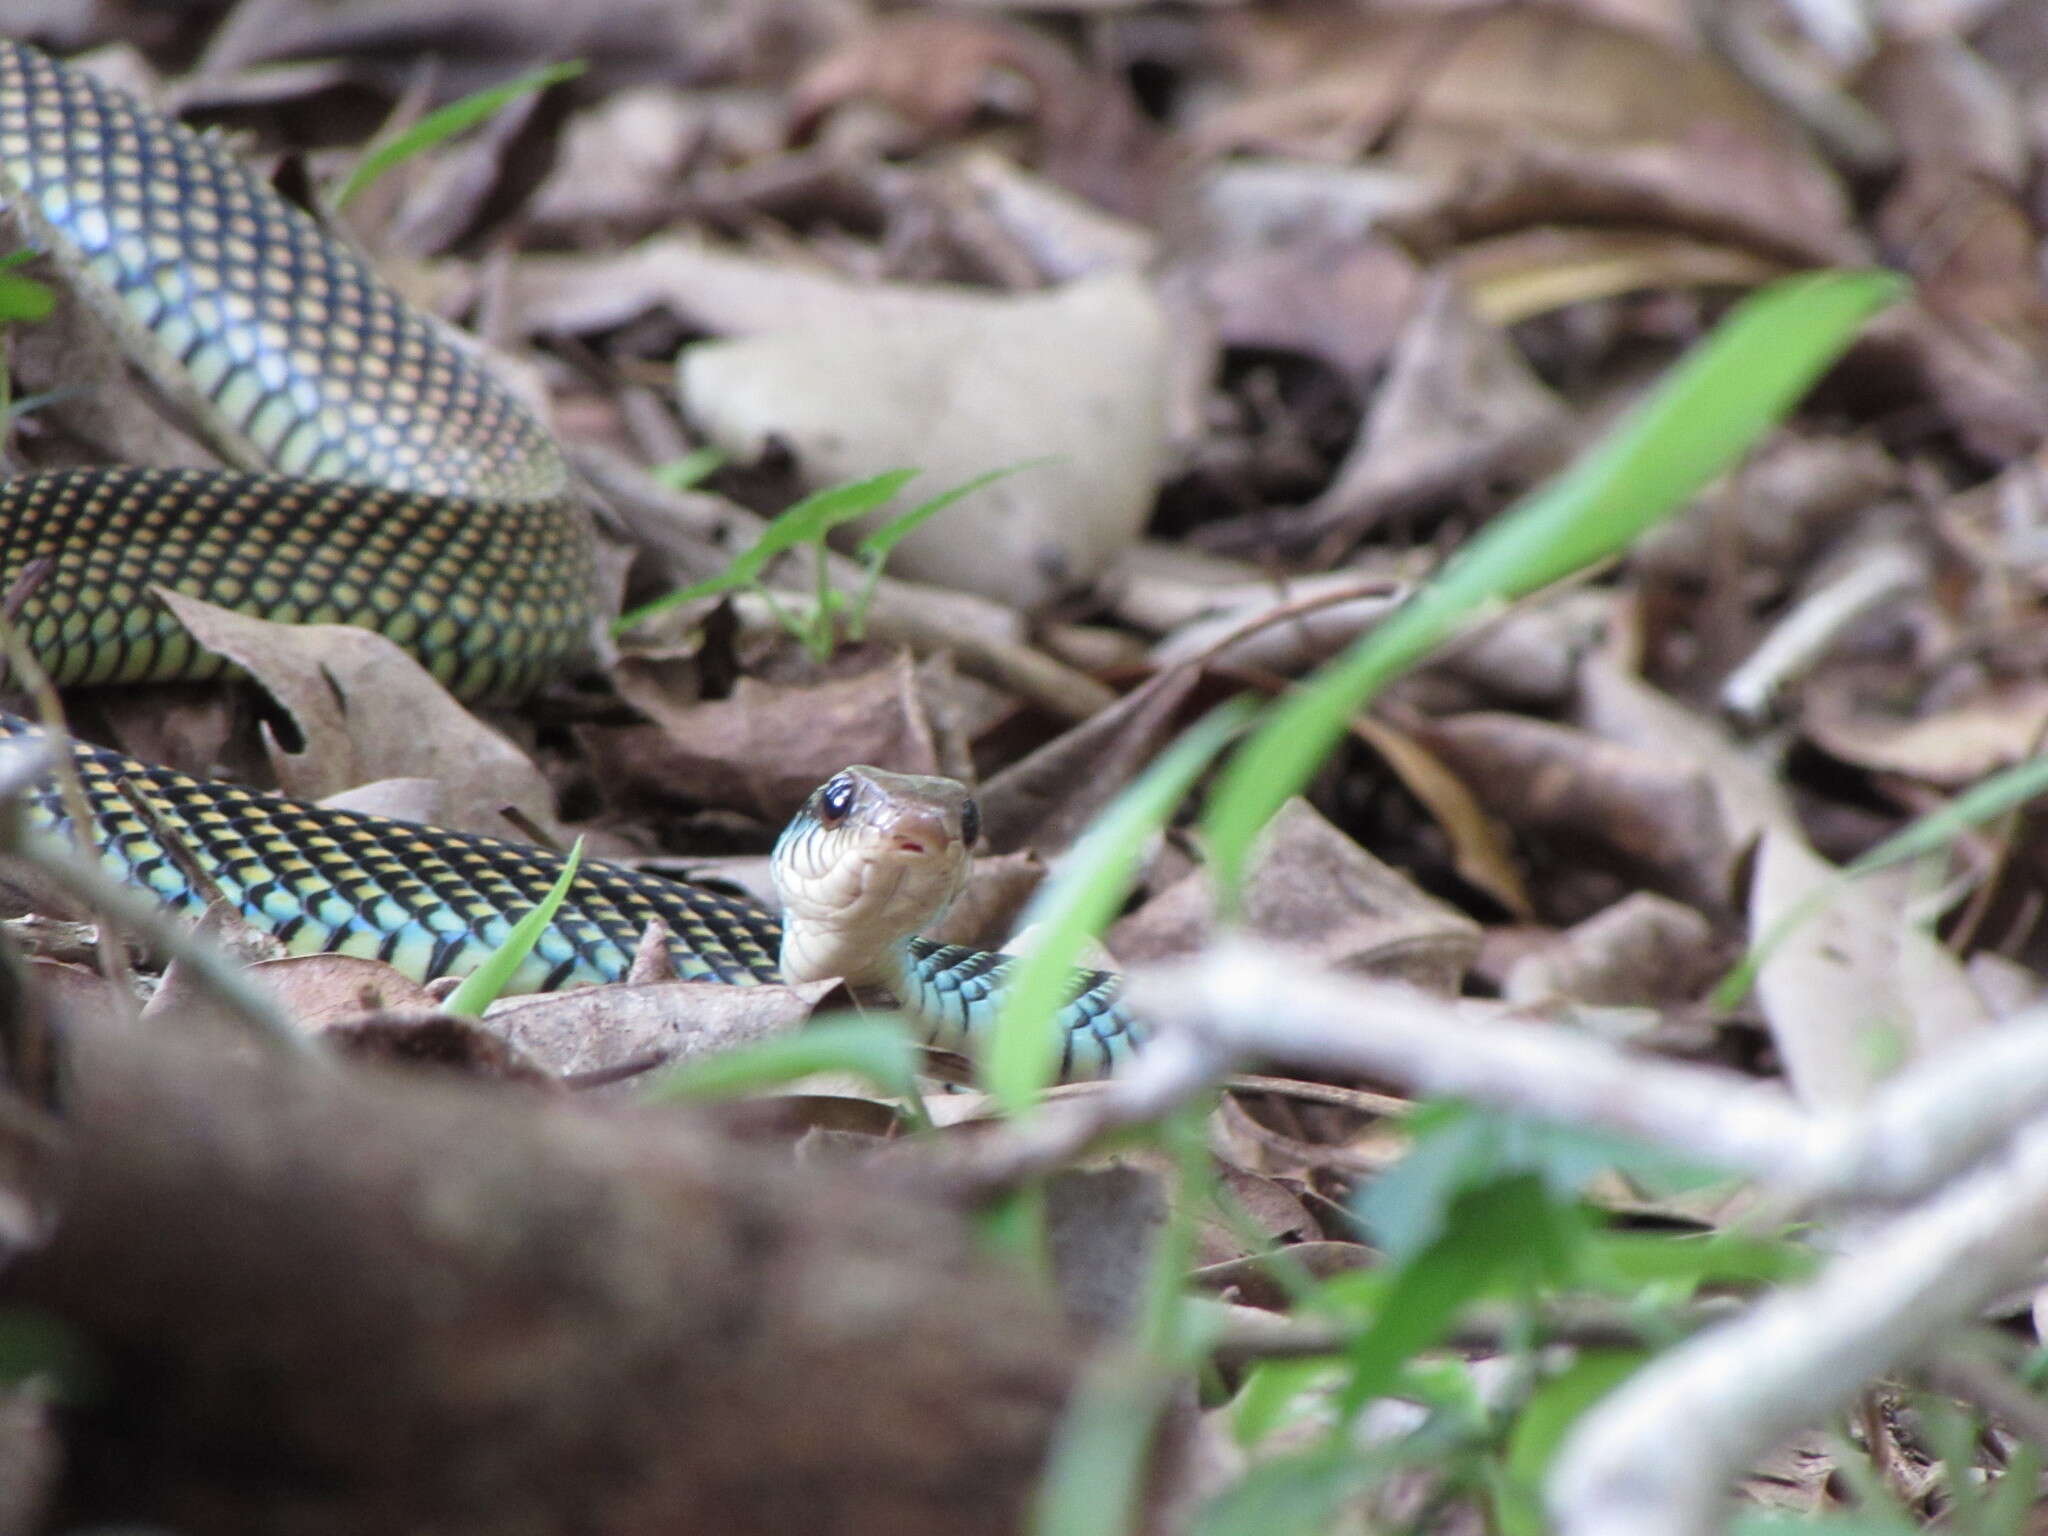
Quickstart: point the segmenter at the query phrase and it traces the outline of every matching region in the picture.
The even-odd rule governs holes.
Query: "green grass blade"
[[[898,543],[930,518],[991,483],[1022,471],[1056,462],[1056,457],[1048,456],[1025,461],[992,470],[936,495],[906,512],[889,520],[862,539],[856,547],[856,556],[864,562],[878,565],[884,562]]]
[[[800,1031],[681,1062],[652,1078],[640,1094],[643,1102],[656,1103],[726,1099],[771,1088],[823,1072],[850,1073],[913,1106],[913,1118],[922,1120],[922,1102],[914,1080],[922,1053],[902,1021],[877,1018],[844,1018],[814,1023]]]
[[[715,446],[703,445],[674,460],[654,466],[649,472],[651,478],[666,489],[679,492],[691,490],[728,463],[728,455]]]
[[[1845,887],[1862,876],[1945,849],[1961,833],[2020,807],[2048,791],[2048,756],[2022,762],[1984,779],[1951,802],[1919,818],[1844,867],[1835,876],[1779,917],[1714,991],[1711,1004],[1723,1012],[1738,1006],[1751,990],[1762,967],[1791,934],[1831,904]]]
[[[427,114],[408,128],[366,151],[333,197],[334,208],[342,208],[395,166],[490,118],[512,101],[582,74],[588,65],[577,60],[546,66],[476,92]]]
[[[1203,824],[1221,900],[1232,898],[1254,838],[1282,803],[1302,788],[1357,714],[1383,687],[1476,617],[1617,554],[1721,473],[1786,413],[1847,346],[1863,322],[1905,292],[1905,281],[1891,273],[1826,271],[1783,280],[1746,300],[1672,370],[1650,396],[1568,471],[1509,510],[1473,540],[1400,610],[1268,713],[1258,733],[1235,755],[1210,797]]]
[[[40,253],[24,247],[0,257],[0,323],[35,323],[47,318],[54,308],[55,298],[53,290],[42,281],[16,273],[15,269],[34,259]]]
[[[561,875],[533,910],[520,919],[507,936],[476,970],[466,977],[443,1005],[443,1013],[465,1017],[478,1017],[500,995],[561,906],[579,868],[583,843],[579,837],[568,853]]]
[[[1250,703],[1241,699],[1214,710],[1186,732],[1112,802],[1069,853],[1026,912],[1025,921],[1039,927],[1035,944],[1015,965],[978,1067],[985,1087],[1009,1114],[1025,1113],[1054,1076],[1061,1049],[1053,1017],[1063,1005],[1082,945],[1107,924],[1129,892],[1147,838],[1165,824],[1202,771],[1249,717]]]
[[[772,520],[754,545],[737,557],[725,571],[681,591],[667,594],[623,615],[613,623],[612,632],[620,635],[644,620],[675,607],[703,597],[753,584],[771,561],[792,549],[822,540],[831,529],[889,502],[919,471],[907,468],[887,471],[869,478],[825,488],[791,505]]]

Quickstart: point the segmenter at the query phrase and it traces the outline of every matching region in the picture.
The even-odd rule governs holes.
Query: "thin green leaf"
[[[0,323],[34,323],[46,319],[54,310],[55,298],[53,290],[41,281],[11,272],[0,272]]]
[[[795,503],[773,519],[756,542],[721,573],[695,585],[644,604],[614,622],[613,634],[620,634],[651,617],[685,603],[720,592],[752,585],[774,559],[794,548],[820,541],[831,529],[885,504],[919,472],[914,469],[895,469],[866,479],[825,488]]]
[[[1524,1173],[1460,1195],[1441,1235],[1397,1272],[1373,1323],[1354,1340],[1348,1357],[1352,1374],[1340,1397],[1340,1412],[1345,1423],[1373,1399],[1388,1394],[1409,1358],[1439,1342],[1463,1308],[1512,1275],[1530,1276],[1564,1267],[1564,1252],[1584,1234],[1566,1229],[1577,1216],[1560,1208],[1535,1176]]]
[[[430,113],[406,129],[366,151],[335,194],[334,207],[344,208],[380,177],[407,160],[490,118],[511,102],[527,94],[539,92],[583,73],[587,67],[585,61],[575,60],[542,67],[460,99]]]
[[[1836,875],[1780,916],[1715,990],[1711,1002],[1723,1012],[1738,1007],[1754,985],[1762,966],[1793,933],[1832,904],[1853,881],[1873,872],[1945,849],[1963,832],[2017,809],[2048,790],[2048,756],[2018,763],[1983,780],[1947,804],[1919,818],[1842,868]]]
[[[1199,1512],[1194,1536],[1318,1536],[1326,1531],[1343,1505],[1392,1471],[1395,1459],[1390,1452],[1378,1449],[1351,1453],[1321,1443],[1310,1450],[1289,1454],[1255,1465]]]
[[[1570,470],[1497,519],[1384,623],[1269,712],[1257,734],[1237,752],[1210,797],[1204,820],[1208,854],[1223,900],[1232,900],[1255,837],[1284,802],[1303,787],[1358,712],[1387,684],[1473,620],[1499,606],[1609,558],[1697,493],[1784,415],[1846,347],[1864,321],[1904,292],[1904,280],[1884,272],[1824,272],[1783,280],[1742,303],[1676,366],[1652,394]]]
[[[728,455],[714,445],[703,445],[677,459],[655,466],[649,471],[651,478],[668,490],[679,491],[691,490],[728,463]]]
[[[984,1086],[1008,1113],[1025,1114],[1052,1080],[1061,1051],[1054,1018],[1066,1002],[1082,946],[1113,917],[1130,890],[1146,840],[1166,823],[1196,779],[1248,716],[1249,706],[1235,701],[1218,708],[1188,730],[1115,799],[1068,854],[1028,908],[1025,921],[1038,929],[1033,949],[1014,964],[1006,980],[1002,1002],[978,1064]]]
[[[1024,470],[1056,462],[1056,456],[1047,456],[994,469],[938,494],[906,512],[887,521],[864,537],[856,547],[855,553],[862,561],[877,565],[884,562],[899,542],[933,516],[989,484]]]
[[[921,1053],[902,1022],[883,1018],[852,1018],[817,1022],[800,1031],[680,1062],[647,1082],[640,1097],[650,1103],[728,1099],[768,1089],[823,1072],[845,1073],[859,1077],[887,1095],[904,1097],[914,1120],[921,1120],[923,1107],[914,1082]]]
[[[1540,1482],[1569,1429],[1587,1409],[1611,1392],[1649,1358],[1645,1351],[1586,1349],[1560,1373],[1546,1380],[1531,1394],[1517,1416],[1506,1447],[1507,1469],[1531,1489]],[[1526,1536],[1541,1536],[1541,1531],[1530,1531]]]
[[[582,839],[578,838],[568,853],[561,874],[533,910],[519,920],[506,937],[475,971],[464,979],[443,1005],[443,1013],[463,1017],[478,1017],[501,994],[559,910],[580,866]]]
[[[1205,1346],[1185,1325],[1184,1278],[1191,1266],[1194,1244],[1193,1214],[1210,1179],[1206,1128],[1208,1105],[1173,1116],[1159,1129],[1159,1139],[1172,1151],[1177,1183],[1166,1201],[1167,1217],[1149,1253],[1142,1305],[1133,1335],[1137,1349],[1131,1358],[1101,1357],[1083,1378],[1062,1417],[1038,1491],[1033,1514],[1033,1536],[1124,1536],[1132,1529],[1158,1419],[1172,1383],[1181,1379]]]
[[[1428,1104],[1410,1117],[1411,1147],[1398,1163],[1360,1190],[1353,1207],[1379,1247],[1395,1260],[1407,1260],[1437,1238],[1454,1203],[1467,1192],[1518,1173],[1534,1174],[1553,1198],[1568,1204],[1598,1175],[1611,1171],[1673,1191],[1703,1187],[1726,1176],[1680,1160],[1666,1151],[1604,1133],[1456,1103]]]
[[[33,1382],[41,1394],[64,1404],[81,1405],[95,1401],[104,1391],[107,1383],[106,1366],[92,1342],[56,1315],[26,1306],[0,1307],[0,1388],[11,1390]]]

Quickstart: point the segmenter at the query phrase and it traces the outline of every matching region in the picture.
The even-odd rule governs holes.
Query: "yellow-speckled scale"
[[[589,539],[560,453],[529,412],[444,333],[382,285],[361,258],[275,194],[219,144],[150,113],[126,96],[21,44],[0,41],[0,191],[84,298],[118,330],[128,351],[246,473],[111,471],[17,479],[0,488],[0,584],[42,553],[59,563],[31,594],[23,619],[46,666],[64,682],[155,681],[216,671],[148,593],[158,583],[266,618],[359,623],[408,645],[459,695],[490,698],[529,690],[579,652],[591,627]]]

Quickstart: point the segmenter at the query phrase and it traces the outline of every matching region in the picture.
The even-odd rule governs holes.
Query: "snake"
[[[357,624],[404,646],[459,700],[516,701],[585,656],[597,617],[591,531],[563,452],[533,414],[448,327],[409,306],[352,247],[271,189],[218,138],[193,132],[89,74],[17,41],[0,40],[0,192],[21,227],[138,368],[230,467],[219,470],[108,466],[41,472],[0,481],[0,583],[18,605],[16,627],[56,685],[131,684],[222,676],[229,663],[195,643],[154,592],[166,588],[272,621]],[[900,1006],[934,1045],[963,1048],[998,1012],[1013,958],[920,937],[960,891],[979,819],[971,795],[953,781],[853,767],[820,785],[779,838],[772,867],[782,911],[703,884],[589,859],[505,991],[534,992],[624,980],[652,923],[665,927],[675,977],[744,986],[841,976],[861,998]],[[218,898],[291,952],[373,956],[421,982],[473,972],[561,878],[564,858],[540,846],[323,806],[179,772],[81,742],[67,743],[88,826],[75,828],[54,776],[28,790],[27,810],[44,831],[89,837],[107,870],[177,912],[197,915]],[[1112,972],[1078,971],[1057,1021],[1063,1077],[1111,1071],[1142,1038]],[[32,745],[42,727],[0,712],[0,745]]]

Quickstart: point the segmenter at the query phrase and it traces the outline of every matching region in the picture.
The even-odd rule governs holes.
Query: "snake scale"
[[[35,474],[0,483],[0,585],[44,562],[17,622],[52,679],[68,685],[212,677],[226,664],[195,645],[150,589],[163,586],[275,621],[361,624],[407,647],[459,698],[514,699],[556,674],[585,648],[592,625],[591,543],[563,455],[534,417],[441,327],[408,307],[352,250],[277,195],[217,141],[164,119],[118,91],[21,43],[0,40],[0,192],[35,243],[233,469],[204,471],[114,467]],[[376,955],[421,980],[471,971],[560,875],[560,857],[526,845],[294,802],[79,745],[73,752],[107,867],[177,910],[202,910],[206,883],[293,951]],[[622,979],[649,920],[667,923],[677,975],[744,985],[780,980],[778,917],[741,898],[590,860],[512,987],[528,991]],[[991,1013],[1007,963],[1002,956],[915,939],[905,945],[890,988],[940,1043],[956,1043]],[[1089,1076],[1114,1064],[1136,1037],[1109,975],[1085,973],[1064,1015],[1066,1076]],[[39,818],[61,829],[66,820],[54,789],[35,792]],[[31,723],[0,714],[0,740],[34,736]]]

